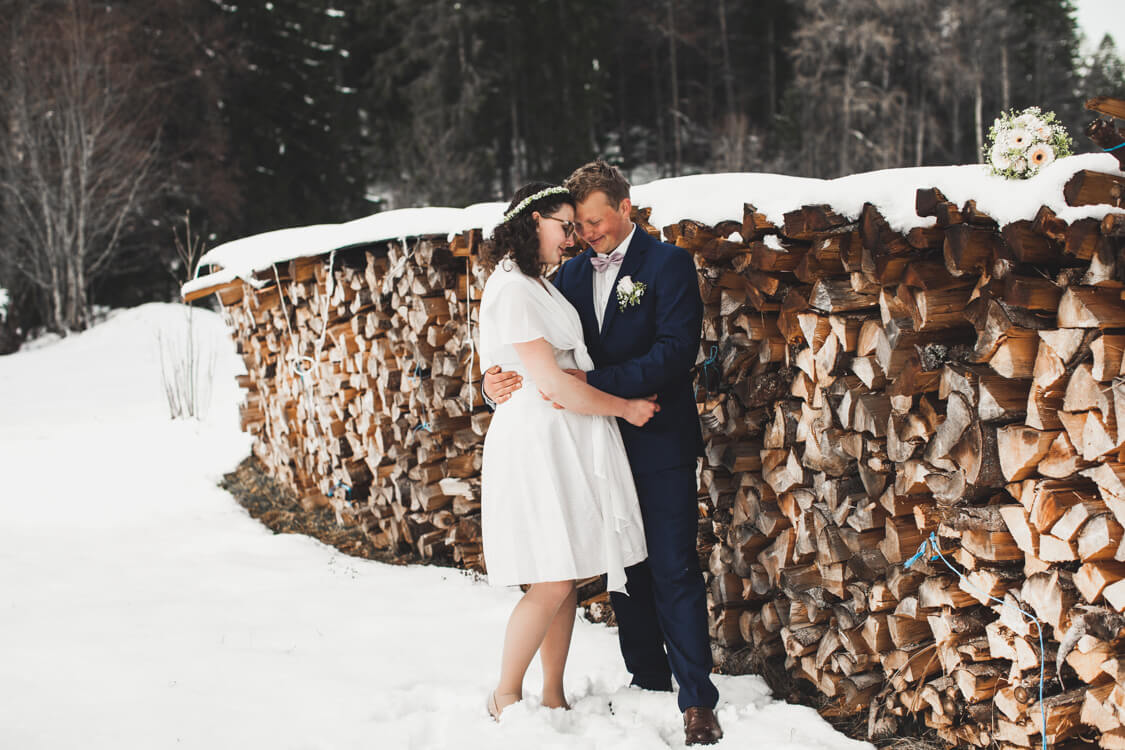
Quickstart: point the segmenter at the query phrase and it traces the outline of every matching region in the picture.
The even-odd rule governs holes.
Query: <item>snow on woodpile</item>
[[[694,254],[705,311],[698,363],[698,405],[707,443],[699,494],[713,651],[719,668],[736,673],[769,662],[816,687],[829,714],[866,714],[871,737],[899,733],[913,716],[952,745],[1038,747],[1044,724],[1049,743],[1082,733],[1112,747],[1125,733],[1125,426],[1125,174],[1103,153],[1062,159],[1023,183],[989,177],[980,166],[892,170],[823,181],[768,175],[711,175],[659,181],[633,189],[640,226]],[[242,426],[254,436],[254,453],[310,505],[331,505],[341,523],[356,524],[380,548],[483,570],[479,521],[481,444],[491,416],[481,403],[474,340],[484,273],[478,261],[481,241],[504,207],[486,203],[475,208],[390,212],[336,227],[273,233],[218,247],[206,257],[227,275],[197,279],[190,292],[217,291],[247,367]],[[605,615],[607,599],[597,579],[581,582],[581,601],[593,615]],[[930,539],[945,559],[915,552]]]
[[[1068,207],[1063,195],[1064,184],[1078,171],[1118,172],[1114,158],[1107,154],[1088,154],[1059,160],[1028,181],[1016,182],[993,176],[981,165],[884,170],[828,180],[769,174],[709,174],[659,180],[633,188],[634,205],[652,208],[651,222],[659,228],[687,218],[710,224],[741,216],[744,202],[752,204],[774,224],[780,224],[785,213],[805,205],[825,204],[844,217],[857,218],[864,203],[873,203],[893,229],[902,233],[933,222],[917,215],[913,202],[916,189],[936,187],[958,206],[975,199],[979,208],[1002,224],[1033,217],[1041,206],[1048,206],[1067,221],[1105,214],[1106,208]],[[218,265],[223,271],[196,279],[183,288],[185,295],[250,275],[255,271],[295,258],[322,254],[338,248],[408,237],[456,234],[475,227],[489,233],[504,213],[505,203],[484,203],[463,208],[412,208],[383,212],[350,222],[279,230],[228,242],[214,248],[201,259],[201,266]]]

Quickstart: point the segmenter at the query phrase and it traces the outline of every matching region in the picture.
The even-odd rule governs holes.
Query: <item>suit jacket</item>
[[[599,330],[594,309],[591,255],[595,252],[590,248],[562,265],[555,277],[555,283],[579,313],[588,350],[596,368],[586,374],[589,385],[626,399],[656,394],[661,410],[641,429],[619,419],[620,431],[635,475],[686,465],[694,466],[696,457],[704,451],[691,374],[700,345],[703,309],[694,262],[687,251],[657,240],[638,227],[629,245],[616,281],[628,276],[647,287],[638,304],[619,311],[615,287],[605,311],[603,327]]]

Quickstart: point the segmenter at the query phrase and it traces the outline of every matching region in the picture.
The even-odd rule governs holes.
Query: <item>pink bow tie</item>
[[[607,256],[603,256],[596,253],[592,255],[590,259],[595,271],[601,273],[605,271],[612,265],[622,265],[624,254],[616,250]]]

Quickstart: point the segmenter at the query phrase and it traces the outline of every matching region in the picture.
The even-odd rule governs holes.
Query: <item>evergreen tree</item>
[[[1111,36],[1107,33],[1102,39],[1097,49],[1088,62],[1082,81],[1083,95],[1090,97],[1102,95],[1125,99],[1125,64]]]
[[[480,27],[487,26],[492,14],[491,4],[433,0],[377,0],[365,3],[358,16],[366,30],[360,43],[369,64],[363,74],[363,106],[368,128],[367,160],[372,166],[371,176],[394,196],[391,207],[403,205],[461,204],[490,195],[494,145],[482,137],[492,125],[486,123],[488,82],[496,75],[482,62],[487,58]]]
[[[135,305],[153,299],[175,299],[185,274],[171,240],[173,227],[190,214],[192,226],[205,238],[226,240],[242,232],[243,188],[236,176],[231,149],[231,136],[221,108],[230,76],[229,56],[230,46],[226,14],[213,3],[185,3],[180,0],[152,0],[146,5],[120,2],[113,12],[132,15],[137,18],[138,42],[152,62],[152,87],[160,93],[162,113],[161,135],[162,173],[165,188],[143,222],[139,222],[127,241],[145,252],[132,256],[133,262],[118,264],[95,284],[95,298],[98,303],[114,306]]]
[[[356,90],[345,77],[350,51],[348,45],[356,2],[342,1],[331,5],[315,0],[258,0],[230,5],[213,0],[228,15],[234,40],[230,56],[232,71],[222,102],[231,143],[246,200],[241,214],[245,234],[298,225],[341,221],[364,214],[364,170],[358,149],[359,133]]]

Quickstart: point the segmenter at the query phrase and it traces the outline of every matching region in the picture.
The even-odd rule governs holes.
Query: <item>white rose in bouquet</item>
[[[999,143],[993,146],[990,157],[990,162],[995,170],[1002,171],[1009,169],[1012,163],[1003,146],[1004,145]]]

